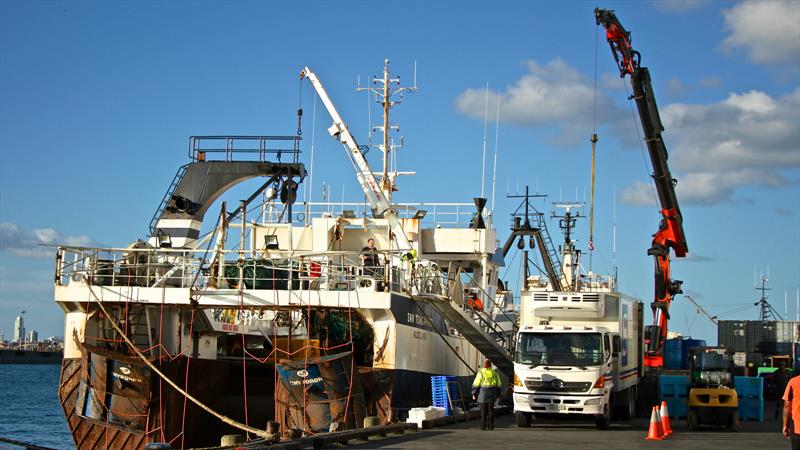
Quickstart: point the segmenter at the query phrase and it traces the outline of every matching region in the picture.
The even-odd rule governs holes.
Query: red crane
[[[597,24],[603,26],[615,60],[619,67],[621,78],[629,75],[645,139],[653,169],[653,177],[659,199],[662,217],[658,230],[653,236],[652,244],[647,254],[654,257],[655,267],[655,299],[651,305],[654,317],[654,325],[647,327],[645,331],[645,366],[656,368],[663,366],[663,346],[667,336],[670,303],[675,295],[682,293],[682,281],[672,279],[670,269],[670,248],[674,251],[676,257],[685,257],[688,251],[682,221],[682,217],[674,187],[678,182],[670,175],[667,150],[661,135],[664,128],[661,121],[652,87],[649,69],[640,65],[642,55],[631,47],[631,34],[620,23],[613,11],[598,8],[594,11]]]

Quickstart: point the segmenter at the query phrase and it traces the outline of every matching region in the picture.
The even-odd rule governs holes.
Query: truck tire
[[[515,419],[517,427],[523,428],[525,427],[529,427],[531,422],[531,413],[522,412],[518,410],[515,414]]]
[[[614,406],[614,417],[624,421],[628,421],[635,417],[636,411],[636,400],[633,386],[616,394],[613,402]]]
[[[728,430],[733,432],[737,432],[739,428],[739,423],[738,410],[734,410],[731,414],[727,425]]]
[[[610,409],[609,405],[606,405],[604,412],[602,415],[595,416],[595,425],[598,430],[607,430],[610,424]]]
[[[698,414],[696,410],[689,410],[687,416],[687,426],[688,430],[693,431],[697,431],[699,424],[699,418]]]

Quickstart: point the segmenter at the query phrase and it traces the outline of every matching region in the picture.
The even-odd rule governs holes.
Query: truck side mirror
[[[619,335],[614,335],[612,338],[612,354],[613,356],[617,356],[621,350],[621,340]]]

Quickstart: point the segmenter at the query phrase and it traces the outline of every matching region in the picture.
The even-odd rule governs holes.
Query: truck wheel
[[[607,430],[610,424],[610,410],[607,404],[604,411],[604,414],[595,417],[595,422],[597,430]]]
[[[615,416],[622,420],[627,421],[635,417],[636,407],[636,401],[633,388],[628,388],[618,394],[614,401],[615,409]]]
[[[689,410],[687,416],[687,428],[691,431],[697,430],[699,423],[699,419],[698,414],[696,410]]]
[[[727,427],[730,431],[736,432],[739,428],[739,423],[738,412],[739,411],[735,410],[731,413]]]
[[[531,422],[531,414],[526,412],[517,411],[515,414],[516,425],[521,428],[525,427],[529,427]]]

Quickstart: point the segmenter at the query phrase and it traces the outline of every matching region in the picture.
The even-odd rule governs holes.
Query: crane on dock
[[[606,37],[622,78],[629,76],[641,123],[653,170],[652,176],[657,191],[662,219],[647,254],[654,257],[655,267],[654,279],[655,289],[654,300],[651,305],[654,317],[654,324],[645,328],[646,347],[645,352],[645,366],[652,368],[663,368],[663,347],[667,336],[670,305],[675,295],[682,293],[682,282],[671,278],[671,250],[679,258],[687,256],[688,249],[683,227],[683,220],[675,190],[677,182],[672,176],[669,169],[667,149],[662,138],[663,127],[654,95],[648,68],[641,66],[641,54],[631,46],[631,33],[624,28],[612,10],[596,8],[594,12],[597,25],[602,25],[606,31]]]

